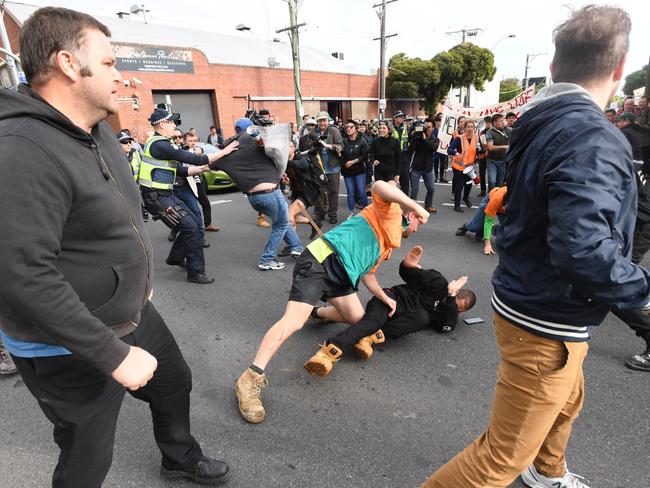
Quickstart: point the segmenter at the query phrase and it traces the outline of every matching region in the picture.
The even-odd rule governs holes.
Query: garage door
[[[154,104],[163,103],[168,103],[167,95],[171,101],[171,108],[173,112],[180,113],[182,124],[180,128],[186,133],[190,128],[195,128],[201,140],[205,141],[208,135],[210,126],[215,125],[215,118],[211,98],[209,92],[167,92],[157,91],[153,93]]]

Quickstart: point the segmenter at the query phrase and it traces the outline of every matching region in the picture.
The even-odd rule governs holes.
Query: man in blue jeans
[[[260,270],[280,270],[285,267],[285,263],[277,261],[276,257],[278,248],[282,239],[286,242],[291,257],[296,258],[303,252],[304,248],[298,236],[289,224],[288,207],[286,200],[279,188],[280,172],[271,158],[266,155],[263,147],[258,145],[245,130],[253,124],[248,118],[242,118],[237,121],[235,125],[236,136],[223,143],[227,146],[232,140],[239,140],[239,150],[220,159],[218,163],[211,165],[210,169],[224,171],[234,180],[240,190],[247,195],[250,204],[255,210],[264,214],[272,221],[271,232],[258,266]]]
[[[488,153],[487,160],[488,184],[488,192],[494,188],[502,186],[505,178],[505,155],[508,148],[509,138],[504,129],[505,121],[502,114],[496,114],[492,116],[492,127],[485,133]]]

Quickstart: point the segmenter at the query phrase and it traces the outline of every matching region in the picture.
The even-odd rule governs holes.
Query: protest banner
[[[438,136],[440,143],[438,150],[439,153],[445,154],[456,130],[458,117],[462,116],[475,120],[477,134],[482,128],[482,119],[486,116],[490,116],[498,113],[504,116],[510,112],[514,113],[518,118],[523,108],[532,98],[535,92],[535,85],[531,85],[528,89],[522,92],[510,100],[496,104],[478,108],[463,107],[450,96],[448,96],[444,106],[440,128]]]

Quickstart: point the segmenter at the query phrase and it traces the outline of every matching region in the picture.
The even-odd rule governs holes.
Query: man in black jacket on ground
[[[20,43],[22,66],[32,89],[22,84],[17,92],[0,89],[0,153],[20,163],[20,171],[0,171],[0,184],[3,189],[3,209],[0,220],[3,236],[0,240],[0,333],[25,383],[54,427],[54,438],[61,451],[51,484],[55,488],[100,488],[111,465],[117,419],[125,391],[150,404],[155,439],[162,454],[161,474],[170,478],[187,478],[195,482],[215,483],[225,481],[230,475],[228,464],[205,457],[191,433],[189,420],[191,373],[173,337],[151,302],[152,249],[142,220],[140,195],[114,134],[104,119],[118,110],[117,91],[122,79],[117,70],[107,27],[85,14],[62,8],[47,7],[38,10],[21,26]],[[46,193],[32,185],[36,179],[50,182]]]
[[[399,273],[405,284],[396,285],[384,291],[397,302],[396,310],[392,315],[389,306],[373,297],[366,306],[365,314],[360,321],[333,337],[326,340],[319,350],[304,366],[310,373],[320,376],[326,376],[345,352],[353,351],[363,359],[369,359],[373,353],[372,344],[384,343],[385,337],[396,339],[427,328],[431,328],[440,332],[451,332],[456,326],[459,313],[471,309],[476,301],[475,294],[469,290],[461,290],[468,280],[466,275],[448,283],[441,273],[433,269],[423,270],[419,263],[423,253],[422,247],[416,245],[400,264]],[[334,307],[329,306],[312,313],[313,318],[317,316],[324,321],[344,321]]]

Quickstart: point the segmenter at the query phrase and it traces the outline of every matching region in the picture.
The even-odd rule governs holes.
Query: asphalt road
[[[498,357],[491,328],[490,277],[498,258],[483,256],[473,237],[455,237],[454,230],[474,213],[457,214],[449,204],[450,186],[437,185],[434,205],[440,210],[377,273],[383,286],[398,283],[398,263],[413,244],[424,245],[423,266],[437,268],[450,279],[466,273],[479,299],[476,307],[466,315],[485,318],[485,324],[469,326],[461,323],[454,333],[442,336],[432,331],[423,332],[377,347],[377,353],[367,362],[346,356],[326,379],[312,377],[301,367],[324,339],[342,328],[341,324],[309,325],[289,340],[267,369],[270,385],[263,392],[268,419],[260,425],[249,425],[238,416],[233,383],[251,360],[264,332],[283,312],[291,282],[291,264],[283,271],[258,272],[257,262],[269,231],[256,226],[256,216],[241,193],[212,194],[214,219],[222,232],[207,235],[212,245],[206,252],[208,271],[218,282],[205,286],[187,284],[183,271],[163,264],[169,248],[166,228],[156,221],[147,224],[155,249],[155,304],[174,333],[193,372],[192,412],[193,430],[207,454],[228,460],[233,472],[230,488],[313,487],[397,488],[416,487],[484,430],[489,415]],[[650,374],[629,371],[623,365],[627,356],[644,348],[641,340],[611,315],[596,331],[585,366],[587,393],[583,413],[577,421],[567,454],[569,469],[588,478],[592,488],[650,488],[647,445],[649,437],[647,393],[650,389]],[[51,438],[51,428],[19,377],[0,378],[0,487],[48,487],[58,452]],[[119,420],[113,465],[104,487],[151,487],[190,486],[159,479],[160,456],[154,443],[147,405],[127,396]],[[341,198],[339,218],[346,216],[345,199]],[[303,225],[298,232],[306,240],[310,231]],[[516,480],[512,487],[525,486]]]

